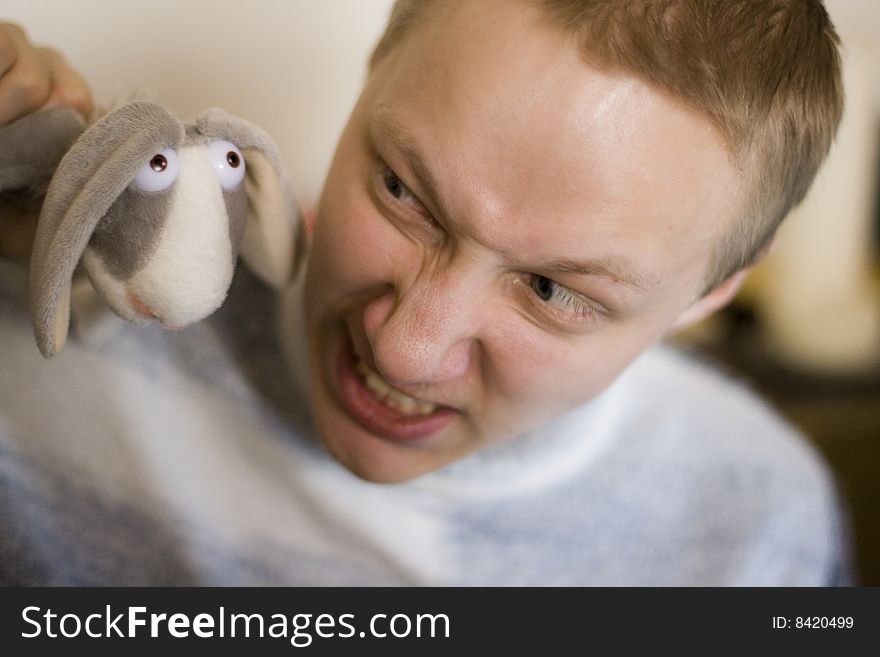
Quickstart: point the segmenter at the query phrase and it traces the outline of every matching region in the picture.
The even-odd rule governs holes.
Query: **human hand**
[[[75,109],[88,119],[94,108],[92,96],[88,86],[80,74],[72,68],[58,52],[49,48],[38,47],[30,42],[24,30],[16,24],[0,22],[0,126],[44,107],[67,106]]]
[[[39,109],[60,106],[70,106],[88,119],[94,109],[92,95],[86,82],[55,50],[34,46],[21,26],[0,21],[0,127]],[[40,205],[30,202],[22,205],[0,198],[0,258],[24,259],[29,256]]]

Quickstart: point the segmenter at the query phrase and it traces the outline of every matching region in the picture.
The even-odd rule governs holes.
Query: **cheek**
[[[329,295],[351,292],[380,285],[388,281],[394,250],[394,232],[374,206],[362,183],[352,175],[347,178],[351,183],[347,185],[335,184],[326,188],[317,215],[310,259],[310,268],[314,273],[311,278]]]
[[[502,334],[496,334],[494,342],[485,346],[489,351],[489,373],[498,392],[519,408],[531,408],[540,414],[558,413],[590,400],[607,387],[617,376],[652,340],[652,334],[641,326],[615,327],[607,326],[591,334],[569,337],[549,335],[524,322]]]
[[[486,384],[513,406],[549,405],[558,395],[563,386],[571,377],[570,370],[574,370],[571,361],[573,351],[565,341],[550,337],[522,316],[511,317],[509,309],[502,313],[498,313],[497,321],[489,323],[495,326],[491,333],[485,336],[482,346],[485,360],[483,371]]]

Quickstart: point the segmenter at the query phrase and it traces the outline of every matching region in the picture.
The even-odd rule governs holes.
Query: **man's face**
[[[306,308],[315,419],[329,452],[357,475],[375,481],[400,481],[443,466],[487,444],[519,434],[597,395],[642,351],[671,328],[698,296],[712,255],[737,198],[738,178],[720,137],[708,122],[637,79],[588,67],[569,36],[544,22],[542,15],[526,5],[499,2],[434,3],[429,16],[373,71],[342,137],[321,198],[306,282]]]

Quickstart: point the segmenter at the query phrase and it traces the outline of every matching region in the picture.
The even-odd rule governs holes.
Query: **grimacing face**
[[[674,328],[710,312],[730,296],[719,292],[698,299],[713,250],[735,208],[740,182],[720,135],[708,121],[640,80],[587,66],[569,35],[548,24],[537,9],[503,0],[434,3],[428,16],[372,72],[342,136],[319,203],[306,282],[306,321],[310,352],[313,414],[330,454],[360,477],[377,482],[398,482],[441,467],[484,446],[530,429],[599,394],[640,352]]]

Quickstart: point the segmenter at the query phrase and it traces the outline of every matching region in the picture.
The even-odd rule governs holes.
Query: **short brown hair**
[[[552,22],[575,35],[587,61],[606,69],[628,72],[664,89],[709,119],[722,131],[732,157],[743,176],[747,192],[741,221],[736,221],[720,242],[706,279],[706,290],[712,289],[731,274],[752,263],[769,242],[783,218],[803,199],[830,147],[844,108],[838,37],[820,0],[528,0],[542,9]],[[429,0],[396,0],[386,30],[371,56],[370,65],[373,69],[418,20]]]

